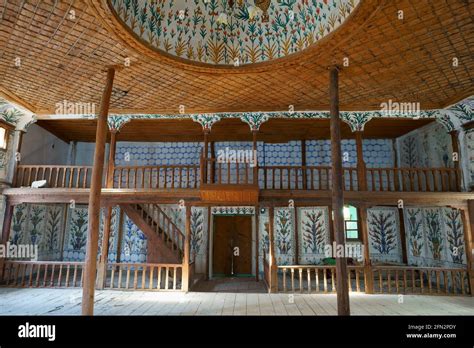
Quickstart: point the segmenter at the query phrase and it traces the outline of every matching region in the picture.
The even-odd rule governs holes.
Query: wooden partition
[[[107,265],[105,289],[132,290],[168,291],[180,291],[182,288],[182,264],[161,264],[139,263],[111,263]]]
[[[292,266],[278,266],[278,291],[283,292],[297,292],[320,293],[325,293],[336,292],[336,266],[324,266],[302,265]],[[364,292],[364,266],[348,266],[348,277],[349,291],[358,292]]]
[[[81,287],[82,283],[84,263],[82,262],[43,261],[14,261],[6,260],[3,265],[4,269],[3,273],[2,284],[6,286],[15,287],[53,287],[57,288],[64,287]]]

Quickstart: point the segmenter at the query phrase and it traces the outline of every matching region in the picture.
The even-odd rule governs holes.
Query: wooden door
[[[251,275],[252,271],[252,220],[251,216],[214,216],[214,230],[213,253],[213,274],[217,276],[238,276]],[[238,255],[235,255],[235,248],[238,247]]]

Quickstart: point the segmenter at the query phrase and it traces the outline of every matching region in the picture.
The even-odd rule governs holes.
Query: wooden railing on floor
[[[372,269],[374,289],[374,293],[387,293],[385,294],[396,293],[427,294],[434,295],[438,294],[447,295],[466,295],[470,293],[468,282],[468,275],[466,269],[434,268],[408,267],[388,266],[374,266]]]
[[[15,287],[82,287],[82,280],[84,263],[80,262],[45,261],[15,261],[5,260],[3,266],[3,271],[2,284],[6,286]]]
[[[45,180],[48,182],[46,187],[55,188],[90,188],[90,184],[92,171],[92,166],[78,166],[56,165],[19,165],[17,168],[14,185],[15,187],[30,186],[33,181]]]
[[[278,266],[278,291],[287,292],[294,292],[323,293],[336,292],[336,266],[291,265],[289,266]],[[349,291],[356,292],[364,292],[364,266],[348,266],[348,277]]]
[[[367,168],[367,185],[369,191],[388,191],[409,192],[413,191],[418,192],[452,192],[461,191],[461,174],[460,169],[454,168]]]
[[[161,264],[139,263],[109,263],[107,266],[105,289],[130,290],[170,291],[180,291],[182,283],[182,264]]]
[[[200,180],[199,165],[168,165],[166,166],[118,166],[114,168],[114,178],[113,182],[114,188],[138,189],[179,188],[197,188]]]
[[[136,207],[142,216],[152,228],[154,228],[157,234],[167,246],[181,258],[184,245],[185,235],[180,229],[162,209],[156,204],[137,204]]]
[[[221,162],[214,158],[201,158],[201,169],[203,181],[202,182],[203,184],[232,185],[250,185],[254,184],[254,168],[252,163],[241,163]]]

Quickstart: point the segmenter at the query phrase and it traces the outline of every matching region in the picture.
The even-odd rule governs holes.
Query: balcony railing
[[[195,189],[204,184],[209,185],[258,185],[259,189],[276,190],[331,190],[332,184],[332,171],[330,166],[263,166],[255,167],[248,163],[221,163],[213,159],[202,159],[200,165],[133,166],[118,166],[113,168],[113,178],[109,182],[109,188],[128,189]],[[368,168],[361,170],[355,167],[344,167],[343,172],[343,182],[345,191],[370,191],[403,192],[456,192],[461,191],[461,171],[457,168]],[[27,165],[19,165],[16,174],[15,187],[31,186],[33,181],[46,180],[46,187],[55,188],[89,188],[91,179],[92,167],[85,166]],[[365,173],[363,180],[359,180],[359,173]]]

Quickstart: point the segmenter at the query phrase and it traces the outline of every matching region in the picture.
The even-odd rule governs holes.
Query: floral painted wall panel
[[[423,208],[424,222],[424,230],[426,235],[427,245],[427,253],[425,261],[427,265],[435,267],[441,267],[445,262],[447,258],[447,254],[446,235],[443,224],[443,218],[442,211],[438,208]]]
[[[198,273],[206,273],[206,267],[208,236],[208,208],[202,207],[192,207],[191,212],[191,246],[190,250],[191,254],[191,260],[195,259],[195,271]]]
[[[147,252],[147,242],[145,234],[137,227],[127,215],[125,215],[123,225],[122,247],[121,254],[121,262],[130,263],[142,263],[146,262]]]
[[[452,167],[452,149],[451,138],[444,127],[439,123],[431,123],[431,124],[411,132],[397,139],[400,167]]]
[[[28,219],[29,208],[28,204],[19,204],[14,207],[11,226],[9,241],[12,244],[16,245],[28,243],[25,232],[26,228],[27,219]]]
[[[325,257],[324,250],[325,245],[330,244],[330,234],[328,210],[327,207],[307,207],[298,209],[298,225],[299,263],[302,264],[320,264]]]
[[[466,264],[466,252],[464,234],[464,229],[460,210],[448,208],[441,208],[441,210],[443,217],[444,228],[446,233],[447,249],[447,255],[446,266],[455,267]]]
[[[61,257],[61,253],[62,249],[61,244],[63,241],[64,221],[66,206],[64,205],[48,205],[46,208],[46,217],[44,234],[43,234],[39,249],[40,253],[39,257],[43,260],[59,260]]]
[[[120,208],[117,206],[112,208],[111,222],[109,239],[108,262],[115,262],[117,255],[117,241],[119,225],[120,212]],[[105,208],[102,208],[100,218],[99,243],[98,258],[102,252],[102,246],[104,231]]]
[[[374,207],[369,209],[368,210],[368,218],[369,248],[370,257],[372,261],[383,263],[385,262],[402,263],[402,254],[400,234],[398,209],[389,207]]]
[[[294,213],[294,209],[290,208],[275,208],[274,211],[275,244],[275,254],[277,265],[288,265],[295,264],[295,252],[296,244],[295,246]]]
[[[421,208],[414,207],[405,209],[404,213],[407,248],[407,260],[409,265],[425,266],[425,260],[427,253],[427,243],[426,236],[424,232],[424,215]]]
[[[68,207],[68,214],[65,237],[64,246],[63,259],[66,261],[83,261],[85,257],[87,239],[88,219],[88,207],[84,205],[76,205],[74,208]]]

